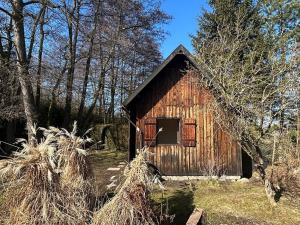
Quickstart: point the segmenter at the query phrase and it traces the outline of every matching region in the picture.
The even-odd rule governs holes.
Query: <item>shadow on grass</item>
[[[283,190],[281,189],[277,191],[276,190],[274,198],[276,202],[280,202],[279,201],[283,194]]]
[[[170,196],[166,198],[163,198],[161,202],[163,210],[162,211],[167,214],[171,216],[171,215],[175,215],[174,219],[172,223],[169,222],[171,221],[166,221],[161,224],[166,225],[170,224],[175,225],[182,225],[186,224],[187,221],[194,209],[193,200],[193,192],[189,190],[177,190]]]
[[[271,224],[264,221],[258,221],[254,218],[240,217],[235,216],[231,214],[221,213],[208,213],[210,214],[206,214],[206,223],[204,224],[211,225],[221,225],[225,224],[236,225],[260,225],[262,224],[267,225]]]

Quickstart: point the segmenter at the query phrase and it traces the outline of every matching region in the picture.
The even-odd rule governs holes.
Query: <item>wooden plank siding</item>
[[[158,77],[151,82],[143,91],[141,95],[135,100],[136,114],[136,124],[144,133],[145,129],[149,129],[149,118],[180,118],[180,130],[184,124],[184,121],[188,121],[190,127],[195,120],[195,133],[189,133],[187,137],[181,137],[187,139],[188,144],[186,146],[180,139],[180,144],[168,145],[157,145],[150,147],[150,151],[155,155],[149,157],[150,161],[159,168],[164,175],[183,175],[187,176],[196,175],[207,175],[213,166],[220,176],[224,174],[238,176],[242,176],[241,153],[238,142],[230,136],[230,132],[223,129],[214,121],[213,113],[210,109],[209,104],[213,100],[213,96],[210,91],[200,86],[197,78],[193,72],[184,72],[183,69],[186,68],[186,62],[178,56],[161,71]],[[189,142],[189,140],[194,134],[196,138],[196,143]]]

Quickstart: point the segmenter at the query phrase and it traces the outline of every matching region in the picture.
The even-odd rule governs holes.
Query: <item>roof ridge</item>
[[[122,104],[124,107],[128,106],[143,89],[160,73],[164,67],[174,59],[176,55],[181,55],[179,54],[185,55],[192,64],[197,68],[198,68],[198,66],[191,53],[185,48],[183,44],[179,44],[177,48],[175,48],[169,56],[163,61],[161,65],[156,68],[150,76],[136,89],[135,90]]]

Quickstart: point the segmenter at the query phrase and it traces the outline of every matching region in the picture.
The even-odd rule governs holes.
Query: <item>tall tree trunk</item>
[[[2,41],[2,37],[0,35],[0,52],[1,60],[5,58],[4,52],[3,49]]]
[[[42,59],[44,40],[44,34],[45,36],[44,29],[44,24],[45,10],[46,12],[45,7],[43,7],[42,12],[40,24],[40,40],[39,44],[38,61],[37,79],[36,90],[36,106],[38,110],[40,105],[41,89],[41,77],[42,63]]]
[[[10,120],[12,121],[8,121],[6,127],[6,141],[9,143],[13,143],[15,142],[16,126],[16,120]],[[10,153],[14,150],[12,146],[7,146],[5,153],[8,155],[10,155]]]
[[[265,189],[266,195],[269,201],[272,205],[276,205],[276,198],[280,190],[276,190],[270,179],[267,176],[264,165],[264,161],[262,152],[257,141],[252,138],[249,134],[242,134],[242,138],[241,143],[243,148],[251,157],[255,164],[257,172],[258,172],[263,182]]]
[[[286,105],[285,107],[286,101],[285,94],[282,90],[282,92],[280,92],[280,98],[281,108],[279,125],[280,127],[280,133],[282,134],[284,130],[285,117],[286,109]],[[280,21],[279,22],[279,32],[282,37],[285,36],[286,30],[286,26],[284,16],[284,9],[283,11],[282,6],[281,4],[278,10],[279,10]],[[282,45],[280,49],[280,54],[282,66],[284,68],[286,65],[286,50],[287,46],[283,45]],[[285,78],[286,80],[285,74],[282,74],[281,80],[284,81]]]
[[[125,73],[121,73],[120,89],[120,104],[121,106],[124,100],[125,90]],[[123,65],[122,66],[123,68]]]
[[[28,49],[28,53],[27,57],[28,65],[30,64],[32,56],[33,49],[35,41],[35,36],[37,27],[40,21],[41,17],[44,13],[45,9],[46,6],[44,5],[39,12],[39,13],[35,19],[35,20],[32,26],[30,40]]]
[[[93,29],[91,33],[90,43],[88,53],[85,70],[85,74],[84,78],[83,87],[81,95],[80,105],[79,108],[77,118],[79,124],[79,128],[81,126],[83,118],[83,108],[84,110],[86,96],[87,88],[88,81],[90,70],[91,61],[93,53],[94,43],[94,39],[96,32],[98,23],[99,11],[101,3],[101,1],[97,3],[97,6],[95,11],[94,20],[94,25]]]
[[[136,53],[134,50],[133,55],[133,60],[132,65],[133,65],[131,69],[130,77],[129,88],[128,95],[131,95],[134,90],[135,86],[134,88],[134,80],[133,82],[134,77],[136,74]]]
[[[10,20],[9,26],[6,32],[6,36],[8,44],[7,49],[7,62],[11,61],[10,60],[11,55],[13,46],[12,36],[11,32],[12,33],[13,24],[13,20],[11,17]]]
[[[69,67],[67,75],[66,94],[66,99],[65,103],[64,116],[63,127],[67,128],[70,124],[71,114],[71,109],[73,93],[73,86],[76,57],[77,43],[79,28],[80,4],[80,1],[74,0],[74,8],[70,14],[66,8],[66,15],[68,22],[69,47],[70,64]],[[73,33],[73,23],[75,23],[74,34]],[[72,12],[76,11],[76,13],[75,14]],[[74,22],[73,18],[74,16],[75,20]]]
[[[77,119],[80,127],[83,117],[83,111],[85,103],[86,96],[87,90],[88,79],[90,71],[90,67],[92,55],[93,47],[93,37],[92,39],[89,48],[87,62],[86,60],[85,73],[83,85],[83,89],[82,90],[80,104],[78,112]]]
[[[100,74],[100,79],[99,77],[97,88],[94,95],[93,100],[93,101],[87,112],[85,119],[86,123],[89,123],[90,120],[93,112],[95,108],[97,101],[99,97],[100,96],[101,96],[104,91],[104,85],[105,75],[105,71],[102,70]]]
[[[22,97],[27,124],[28,134],[28,139],[30,142],[33,134],[31,128],[37,121],[37,115],[34,101],[34,97],[29,75],[27,58],[26,57],[26,48],[25,44],[24,25],[23,4],[23,0],[13,0],[13,5],[14,35],[14,40],[17,53],[17,62],[18,76],[21,88],[22,93]]]
[[[115,61],[115,57],[113,57],[112,60],[112,66],[110,79],[110,102],[107,115],[108,117],[108,121],[112,121],[114,120],[114,116],[115,100],[115,84],[116,76]]]
[[[73,83],[75,66],[72,61],[71,64],[68,70],[67,77],[66,94],[66,99],[65,103],[64,116],[63,127],[67,128],[69,126],[71,114],[71,107],[73,91]]]
[[[121,66],[120,65],[120,57],[117,55],[116,56],[112,58],[112,67],[111,84],[111,91],[110,96],[111,100],[109,110],[110,108],[108,115],[109,115],[111,120],[114,121],[115,105],[116,94],[117,88],[117,82],[119,74],[119,70]],[[120,49],[116,49],[116,52],[119,52],[119,50]],[[117,54],[118,54],[119,53],[114,53]],[[117,48],[117,46],[115,47]]]
[[[60,84],[63,77],[66,71],[67,67],[67,61],[65,61],[65,63],[61,72],[59,75],[58,79],[57,79],[55,84],[51,92],[51,99],[48,111],[48,117],[47,122],[48,120],[48,126],[53,126],[54,124],[53,114],[56,107],[56,99],[57,91],[59,87],[59,83]]]
[[[106,101],[105,97],[106,99],[105,90],[105,73],[101,73],[100,81],[102,85],[101,84],[101,89],[99,91],[99,96],[98,94],[99,102],[99,109],[102,113],[103,119],[105,116],[105,109]]]

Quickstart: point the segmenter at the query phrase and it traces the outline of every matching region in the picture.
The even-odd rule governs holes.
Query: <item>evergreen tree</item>
[[[249,104],[253,105],[253,101],[250,102],[248,96],[243,96],[239,89],[240,85],[244,85],[245,91],[252,94],[252,98],[256,98],[255,102],[259,102],[261,96],[257,94],[262,92],[266,84],[268,78],[266,72],[267,68],[262,58],[266,58],[265,45],[265,41],[261,29],[262,25],[261,23],[262,19],[259,13],[259,5],[250,0],[239,1],[235,0],[214,0],[209,2],[213,11],[210,12],[206,11],[199,19],[199,28],[196,36],[192,37],[193,45],[197,53],[199,62],[219,85],[227,98],[225,102],[230,105],[230,108],[235,108],[239,110],[249,110]],[[258,64],[260,69],[257,71]]]
[[[272,123],[280,117],[281,127],[283,127],[286,112],[293,112],[292,108],[296,101],[295,95],[290,91],[296,89],[293,83],[297,79],[294,73],[297,67],[297,58],[293,47],[299,39],[298,25],[299,21],[299,3],[295,0],[284,0],[280,1],[270,0],[257,1],[245,0],[241,1],[231,0],[214,0],[210,1],[211,11],[206,11],[199,19],[199,28],[196,36],[192,37],[193,45],[197,53],[197,58],[199,62],[205,70],[219,86],[226,97],[223,100],[233,108],[237,109],[247,115],[248,121],[252,121],[255,126],[260,130],[260,135],[264,135],[270,128]],[[267,119],[269,124],[265,125]]]
[[[199,77],[206,81],[206,86],[217,92],[215,106],[211,107],[216,120],[223,125],[230,125],[231,134],[235,134],[237,138],[242,138],[241,142],[244,150],[252,157],[264,182],[270,200],[274,203],[275,189],[265,175],[262,156],[268,152],[272,152],[272,147],[268,146],[268,135],[271,131],[271,127],[280,119],[284,121],[286,112],[293,112],[298,98],[297,94],[299,82],[296,71],[299,67],[299,58],[294,48],[298,38],[297,28],[299,3],[294,0],[278,1],[273,0],[259,1],[243,0],[239,1],[229,0],[215,0],[210,2],[212,12],[205,12],[199,19],[199,28],[196,36],[192,37],[193,45],[196,51],[196,58],[200,66]],[[228,115],[229,121],[225,121],[224,113]]]
[[[243,1],[239,0],[212,0],[209,2],[212,9],[212,12],[206,11],[198,20],[198,31],[196,35],[192,37],[193,45],[197,52],[198,51],[209,41],[215,41],[219,40],[225,36],[229,39],[233,40],[237,38],[244,40],[244,46],[246,51],[249,47],[253,47],[253,42],[257,41],[258,36],[260,35],[261,19],[259,14],[259,10],[258,5],[251,0],[247,0]]]
[[[261,12],[263,20],[263,27],[262,27],[268,47],[276,54],[275,62],[282,68],[287,67],[291,67],[291,71],[296,71],[297,64],[295,68],[292,59],[294,54],[297,54],[297,44],[300,40],[300,28],[299,24],[300,8],[300,2],[296,0],[263,0]],[[289,119],[295,117],[295,108],[293,107],[294,110],[287,110],[286,104],[290,102],[290,98],[295,98],[295,94],[287,93],[285,89],[278,93],[278,100],[276,104],[276,108],[278,112],[278,118],[280,122],[280,131],[283,132],[284,127]],[[278,83],[284,83],[290,81],[290,76],[294,74],[289,72],[287,73],[282,73],[278,78]],[[293,105],[297,108],[297,104]]]

